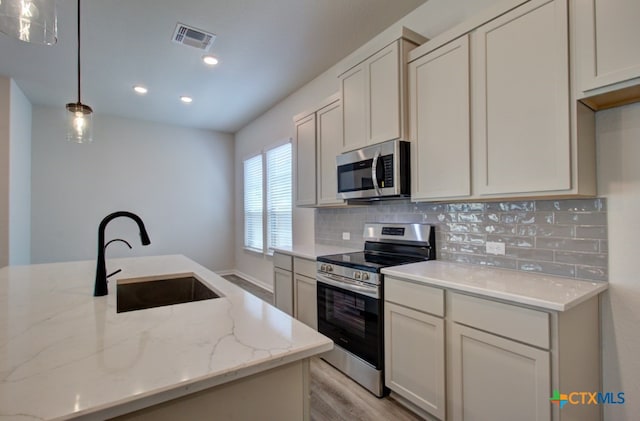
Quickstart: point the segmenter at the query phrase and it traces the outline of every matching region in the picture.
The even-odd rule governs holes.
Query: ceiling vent
[[[208,51],[213,43],[216,37],[214,34],[206,32],[196,28],[185,25],[178,22],[172,39],[174,43],[186,45],[197,48],[204,51]]]

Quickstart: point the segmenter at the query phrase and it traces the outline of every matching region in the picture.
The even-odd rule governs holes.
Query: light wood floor
[[[329,364],[319,358],[312,358],[310,367],[311,388],[311,421],[410,421],[421,420],[421,418],[403,407],[390,397],[378,398],[359,385]],[[272,293],[234,275],[228,275],[223,277],[268,302],[272,303]]]
[[[311,363],[311,421],[324,421],[328,420],[335,421],[407,421],[422,420],[418,416],[401,406],[390,397],[378,398],[320,358],[312,358]]]

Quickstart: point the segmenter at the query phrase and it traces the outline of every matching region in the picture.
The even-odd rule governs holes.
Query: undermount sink
[[[118,280],[117,287],[117,309],[118,313],[197,301],[219,298],[221,295],[211,289],[193,273],[188,273]]]

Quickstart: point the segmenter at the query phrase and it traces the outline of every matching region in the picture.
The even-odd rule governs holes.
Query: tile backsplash
[[[363,231],[365,222],[416,222],[433,224],[436,232],[436,258],[442,260],[557,275],[585,280],[608,280],[607,221],[606,198],[587,199],[520,201],[462,203],[412,203],[407,200],[377,202],[364,206],[341,208],[320,208],[315,211],[315,235],[317,243],[358,248],[363,248]],[[506,254],[502,256],[487,254],[484,249],[487,241],[505,243]],[[343,232],[349,232],[351,240],[342,240]]]

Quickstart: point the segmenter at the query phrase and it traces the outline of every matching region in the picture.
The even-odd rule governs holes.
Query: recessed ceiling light
[[[205,64],[212,66],[216,65],[219,62],[217,58],[214,57],[209,55],[205,55],[202,59]]]
[[[183,103],[190,103],[194,100],[191,97],[187,96],[181,96],[180,99]]]
[[[136,93],[143,95],[147,93],[148,91],[149,90],[145,87],[140,85],[137,85],[133,86],[133,88]]]

